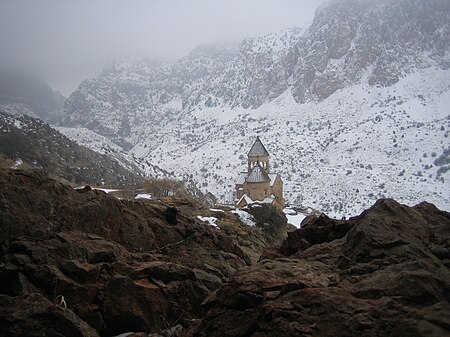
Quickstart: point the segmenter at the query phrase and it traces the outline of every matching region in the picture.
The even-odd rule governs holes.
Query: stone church
[[[284,208],[285,206],[283,195],[283,182],[281,178],[278,174],[270,172],[269,163],[269,154],[258,136],[248,154],[248,167],[247,172],[241,172],[236,183],[236,207],[243,207],[253,203],[265,203],[272,204],[280,208]]]

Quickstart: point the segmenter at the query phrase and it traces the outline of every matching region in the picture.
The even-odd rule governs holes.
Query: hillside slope
[[[65,179],[75,184],[110,184],[116,187],[141,187],[143,183],[143,178],[138,167],[129,167],[134,170],[127,169],[108,156],[99,154],[70,140],[44,122],[26,115],[14,116],[0,111],[0,153],[5,158],[37,168],[49,175]]]
[[[429,69],[404,78],[389,88],[358,85],[341,90],[320,103],[297,104],[289,91],[275,100],[252,110],[238,109],[228,111],[228,115],[217,116],[216,109],[203,109],[194,112],[191,118],[170,125],[146,141],[156,143],[155,149],[150,149],[137,145],[134,149],[136,156],[154,157],[156,164],[186,176],[191,175],[204,186],[228,202],[232,202],[234,183],[239,172],[246,169],[246,155],[257,133],[270,153],[272,170],[284,178],[286,199],[292,203],[308,205],[338,216],[355,215],[380,197],[392,197],[411,205],[426,199],[446,209],[450,203],[448,162],[450,121],[449,117],[450,93],[441,88],[450,87],[450,71],[440,71]]]

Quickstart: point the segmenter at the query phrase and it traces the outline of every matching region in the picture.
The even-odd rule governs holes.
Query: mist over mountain
[[[54,90],[41,79],[37,76],[27,72],[7,69],[0,69],[0,109],[14,114],[24,114],[39,118],[47,122],[55,123],[60,120],[60,112],[64,105],[65,97],[59,92]]]
[[[150,73],[147,65],[123,65],[111,70],[108,66],[95,84],[99,85],[109,80],[129,82],[122,85],[138,85],[138,81],[152,91],[152,100],[142,97],[140,108],[164,111],[164,107],[154,105],[162,95],[161,104],[176,93],[182,100],[182,108],[192,109],[201,104],[208,106],[237,106],[256,108],[280,95],[289,88],[297,102],[322,101],[338,90],[360,82],[371,85],[391,86],[407,74],[419,69],[435,66],[447,70],[450,65],[448,54],[449,43],[448,38],[449,33],[448,15],[450,5],[446,0],[420,1],[377,1],[345,0],[332,2],[318,10],[313,23],[304,34],[295,29],[257,39],[247,39],[241,44],[238,55],[230,60],[226,57],[234,55],[222,47],[222,53],[210,53],[207,48],[195,50],[187,57],[171,65],[153,68]],[[76,119],[77,108],[69,101],[65,108],[71,119]],[[89,90],[88,83],[83,83],[77,91]],[[210,50],[221,51],[220,47],[210,46]],[[121,77],[115,75],[120,69],[124,70]],[[136,87],[134,95],[140,95]],[[139,97],[126,97],[133,100]],[[124,111],[130,115],[134,112]]]

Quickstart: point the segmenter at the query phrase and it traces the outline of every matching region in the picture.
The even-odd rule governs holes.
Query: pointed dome
[[[267,173],[265,171],[260,165],[258,162],[253,168],[250,173],[247,179],[246,178],[246,182],[251,183],[253,183],[270,182],[271,180]]]
[[[268,151],[266,149],[259,138],[259,136],[258,135],[255,141],[248,154],[248,157],[256,157],[260,156],[262,157],[267,156],[268,158],[269,154]]]

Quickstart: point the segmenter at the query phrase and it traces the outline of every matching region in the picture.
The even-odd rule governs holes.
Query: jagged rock
[[[322,213],[318,217],[312,216],[305,218],[300,229],[289,233],[281,248],[282,252],[287,255],[291,255],[300,250],[304,250],[312,246],[312,245],[332,241],[336,239],[341,238],[349,231],[352,225],[349,221],[332,219]]]
[[[200,317],[204,314],[201,304],[209,293],[219,287],[222,282],[220,278],[199,270],[195,270],[176,264],[159,261],[145,263],[136,269],[127,277],[114,277],[107,285],[98,296],[102,309],[102,314],[108,327],[107,333],[112,335],[125,331],[144,331],[151,327],[173,326],[180,322],[184,322],[192,317]]]
[[[433,253],[447,251],[449,246],[450,214],[439,210],[431,204],[424,203],[411,208],[388,199],[378,201],[374,206],[360,215],[347,221],[339,221],[322,216],[308,223],[308,231],[300,229],[285,241],[280,252],[290,258],[265,259],[253,266],[241,269],[231,281],[212,294],[206,302],[206,315],[193,336],[344,336],[445,336],[450,334],[450,320],[444,313],[450,306],[450,270],[445,263],[447,256]],[[343,225],[344,229],[336,231],[337,224]]]
[[[225,211],[216,214],[218,227],[214,227],[197,218],[212,215],[212,211],[188,197],[146,202],[119,200],[102,192],[91,190],[79,193],[71,187],[34,172],[0,169],[0,210],[2,214],[0,225],[0,292],[16,309],[4,313],[4,318],[17,309],[11,317],[1,322],[3,330],[14,336],[25,334],[25,314],[20,297],[40,293],[40,301],[54,302],[63,299],[68,313],[78,316],[77,320],[102,335],[112,335],[132,331],[158,334],[163,330],[174,335],[180,329],[169,329],[178,325],[188,330],[203,316],[204,310],[201,304],[209,294],[231,278],[239,268],[251,264],[266,247],[283,237],[284,227],[280,223],[271,231],[245,225],[233,214]],[[64,335],[64,327],[50,327],[52,320],[46,318],[45,310],[43,325],[52,333]],[[89,335],[79,329],[73,329],[73,335]],[[63,324],[62,318],[56,318],[53,324]],[[241,235],[245,240],[235,241]]]
[[[381,200],[359,216],[348,220],[335,220],[323,215],[305,222],[305,227],[294,232],[281,245],[277,258],[257,260],[257,255],[283,235],[284,219],[275,209],[256,210],[257,226],[249,226],[239,223],[235,214],[207,209],[189,198],[144,203],[118,200],[96,191],[78,193],[69,187],[34,173],[0,169],[0,180],[6,188],[1,191],[2,230],[0,275],[2,279],[0,300],[5,304],[0,312],[2,329],[20,336],[38,316],[40,324],[56,335],[111,335],[131,331],[159,334],[168,327],[181,325],[186,333],[201,336],[284,335],[358,336],[365,335],[431,336],[449,334],[450,324],[446,313],[450,307],[450,273],[448,265],[450,246],[450,215],[425,202],[411,208],[390,200]],[[199,219],[216,216],[216,228]],[[137,232],[146,234],[150,244],[135,236]],[[267,231],[267,221],[275,221],[273,228]],[[69,334],[60,324],[72,327]],[[56,306],[51,302],[57,302],[67,309]],[[95,226],[94,213],[100,226]]]

